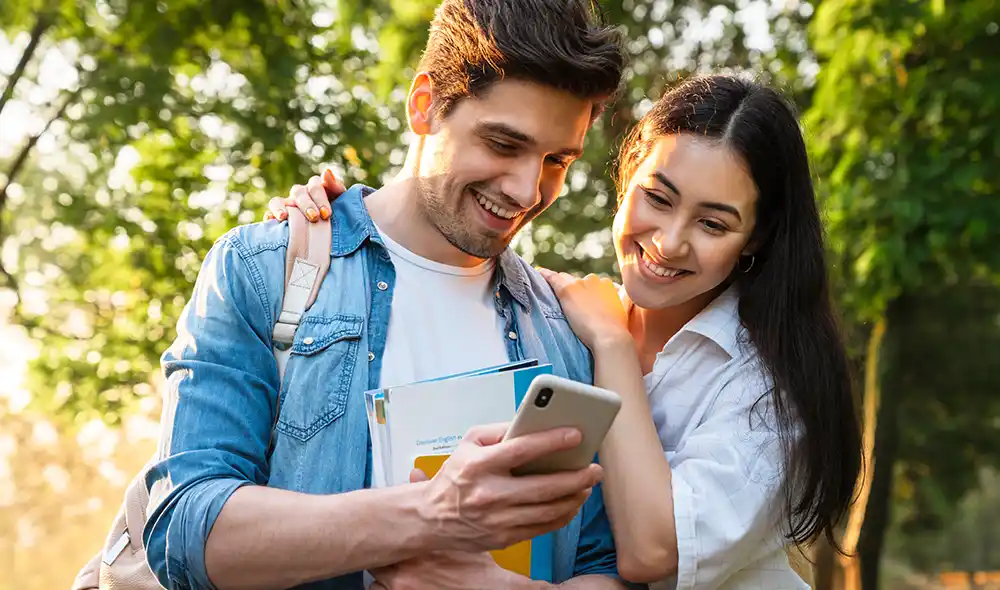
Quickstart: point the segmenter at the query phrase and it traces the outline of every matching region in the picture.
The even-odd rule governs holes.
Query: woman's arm
[[[605,470],[604,497],[616,543],[619,572],[624,578],[639,582],[677,575],[677,590],[714,589],[744,567],[779,549],[783,540],[779,528],[781,486],[785,483],[783,449],[774,427],[776,423],[771,401],[763,398],[770,390],[753,363],[731,363],[717,379],[723,389],[705,393],[717,401],[709,415],[704,416],[669,455],[663,451],[653,420],[636,350],[627,326],[627,315],[612,281],[591,275],[580,280],[567,274],[542,271],[559,298],[566,316],[578,337],[593,351],[596,385],[618,392],[624,404],[600,451],[600,462]]]
[[[664,453],[652,418],[636,348],[628,327],[627,316],[613,281],[593,275],[578,279],[568,274],[539,269],[554,290],[575,333],[591,350],[595,362],[594,384],[616,392],[622,397],[622,407],[600,450],[599,459],[605,470],[604,491],[606,506],[616,544],[619,574],[627,580],[643,583],[659,580],[672,575],[677,569],[678,555],[673,512],[671,469]]]
[[[678,554],[672,493],[671,471],[653,422],[637,353],[631,336],[627,332],[597,340],[592,347],[595,366],[595,385],[617,392],[622,398],[621,409],[600,450],[600,462],[605,471],[604,495],[617,547],[619,573],[626,579],[635,582],[651,582],[671,576],[677,571]]]

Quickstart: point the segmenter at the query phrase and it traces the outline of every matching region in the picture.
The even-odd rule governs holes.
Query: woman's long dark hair
[[[710,75],[689,79],[663,96],[643,118],[623,143],[618,168],[619,194],[623,194],[631,176],[659,138],[669,134],[688,133],[718,141],[742,157],[758,189],[756,227],[749,243],[756,250],[748,273],[733,273],[739,293],[739,316],[775,388],[770,396],[786,458],[785,504],[790,539],[797,543],[812,541],[823,533],[835,548],[839,546],[832,532],[850,505],[862,461],[860,432],[848,359],[831,305],[821,225],[805,145],[793,107],[777,92],[746,77],[734,75]]]

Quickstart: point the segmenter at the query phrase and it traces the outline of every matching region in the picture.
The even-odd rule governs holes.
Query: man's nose
[[[542,162],[531,158],[522,158],[505,178],[501,188],[505,194],[524,210],[534,208],[540,201],[540,186],[542,174]]]

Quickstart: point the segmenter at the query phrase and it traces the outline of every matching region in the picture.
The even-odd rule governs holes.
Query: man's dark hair
[[[620,29],[607,25],[594,2],[587,0],[444,0],[438,8],[431,24],[429,38],[418,69],[428,73],[433,85],[437,113],[444,117],[461,98],[475,96],[505,77],[543,84],[596,102],[593,118],[617,95],[627,60]]]

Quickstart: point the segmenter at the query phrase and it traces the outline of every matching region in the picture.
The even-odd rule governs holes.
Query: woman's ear
[[[408,95],[407,108],[408,123],[411,131],[418,136],[428,135],[431,131],[431,123],[433,102],[432,101],[432,82],[427,72],[421,72],[414,78]]]
[[[760,242],[761,240],[760,236],[755,231],[741,251],[741,257],[754,256],[761,246]]]

